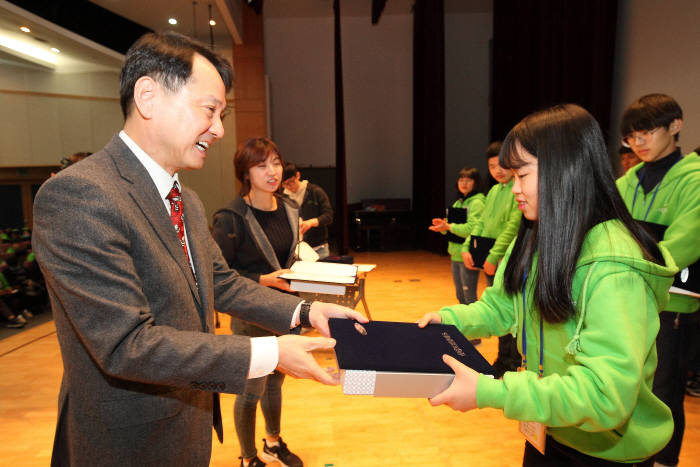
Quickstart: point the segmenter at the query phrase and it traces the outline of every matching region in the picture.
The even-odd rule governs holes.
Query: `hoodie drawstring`
[[[588,284],[590,277],[598,262],[594,262],[587,273],[582,289],[580,301],[581,303],[581,310],[574,335],[566,347],[566,351],[571,355],[574,355],[581,350],[580,345],[580,332],[585,317],[586,303],[586,293]]]

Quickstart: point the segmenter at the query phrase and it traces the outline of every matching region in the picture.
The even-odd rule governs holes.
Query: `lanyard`
[[[522,345],[523,354],[522,367],[527,370],[527,339],[525,322],[526,324],[526,285],[528,272],[523,275],[522,298],[523,305]],[[539,364],[538,373],[540,378],[543,377],[543,321],[541,317],[540,318]]]
[[[661,182],[659,182],[656,186],[651,202],[649,205],[642,221],[646,221],[648,215],[657,195]],[[643,179],[646,174],[644,174],[639,180],[635,188],[635,192],[634,194],[632,207],[630,211],[633,212],[637,197],[638,189],[642,183]]]

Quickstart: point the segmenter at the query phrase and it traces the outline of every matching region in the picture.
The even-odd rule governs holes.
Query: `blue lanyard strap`
[[[642,221],[646,221],[647,218],[653,204],[657,195],[661,182],[656,185],[652,199],[642,220]],[[633,212],[637,197],[638,189],[643,181],[644,175],[639,179],[637,186],[636,184],[632,207],[630,211]]]
[[[527,370],[527,339],[525,321],[526,323],[526,292],[527,272],[523,275],[522,298],[523,307],[522,330],[522,346],[523,352],[522,367]],[[543,377],[543,321],[540,316],[540,329],[539,352],[539,360],[538,373],[539,377]]]

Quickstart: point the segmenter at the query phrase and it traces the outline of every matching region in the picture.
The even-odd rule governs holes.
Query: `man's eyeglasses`
[[[644,143],[652,135],[662,127],[657,127],[650,130],[635,131],[623,136],[622,141],[622,146],[630,148],[634,144],[640,139],[642,139]]]

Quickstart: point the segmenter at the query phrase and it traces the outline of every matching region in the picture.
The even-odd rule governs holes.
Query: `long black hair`
[[[504,285],[507,292],[514,294],[521,292],[524,274],[530,270],[534,253],[538,254],[534,302],[543,318],[550,323],[562,322],[575,314],[571,291],[577,261],[585,236],[592,227],[605,220],[620,219],[640,246],[645,257],[663,265],[662,255],[653,238],[632,218],[617,189],[612,168],[598,123],[584,108],[573,104],[562,104],[532,114],[526,117],[509,132],[503,144],[498,161],[503,168],[516,169],[525,165],[517,150],[523,149],[538,159],[538,221],[522,219],[515,245],[505,270]]]

